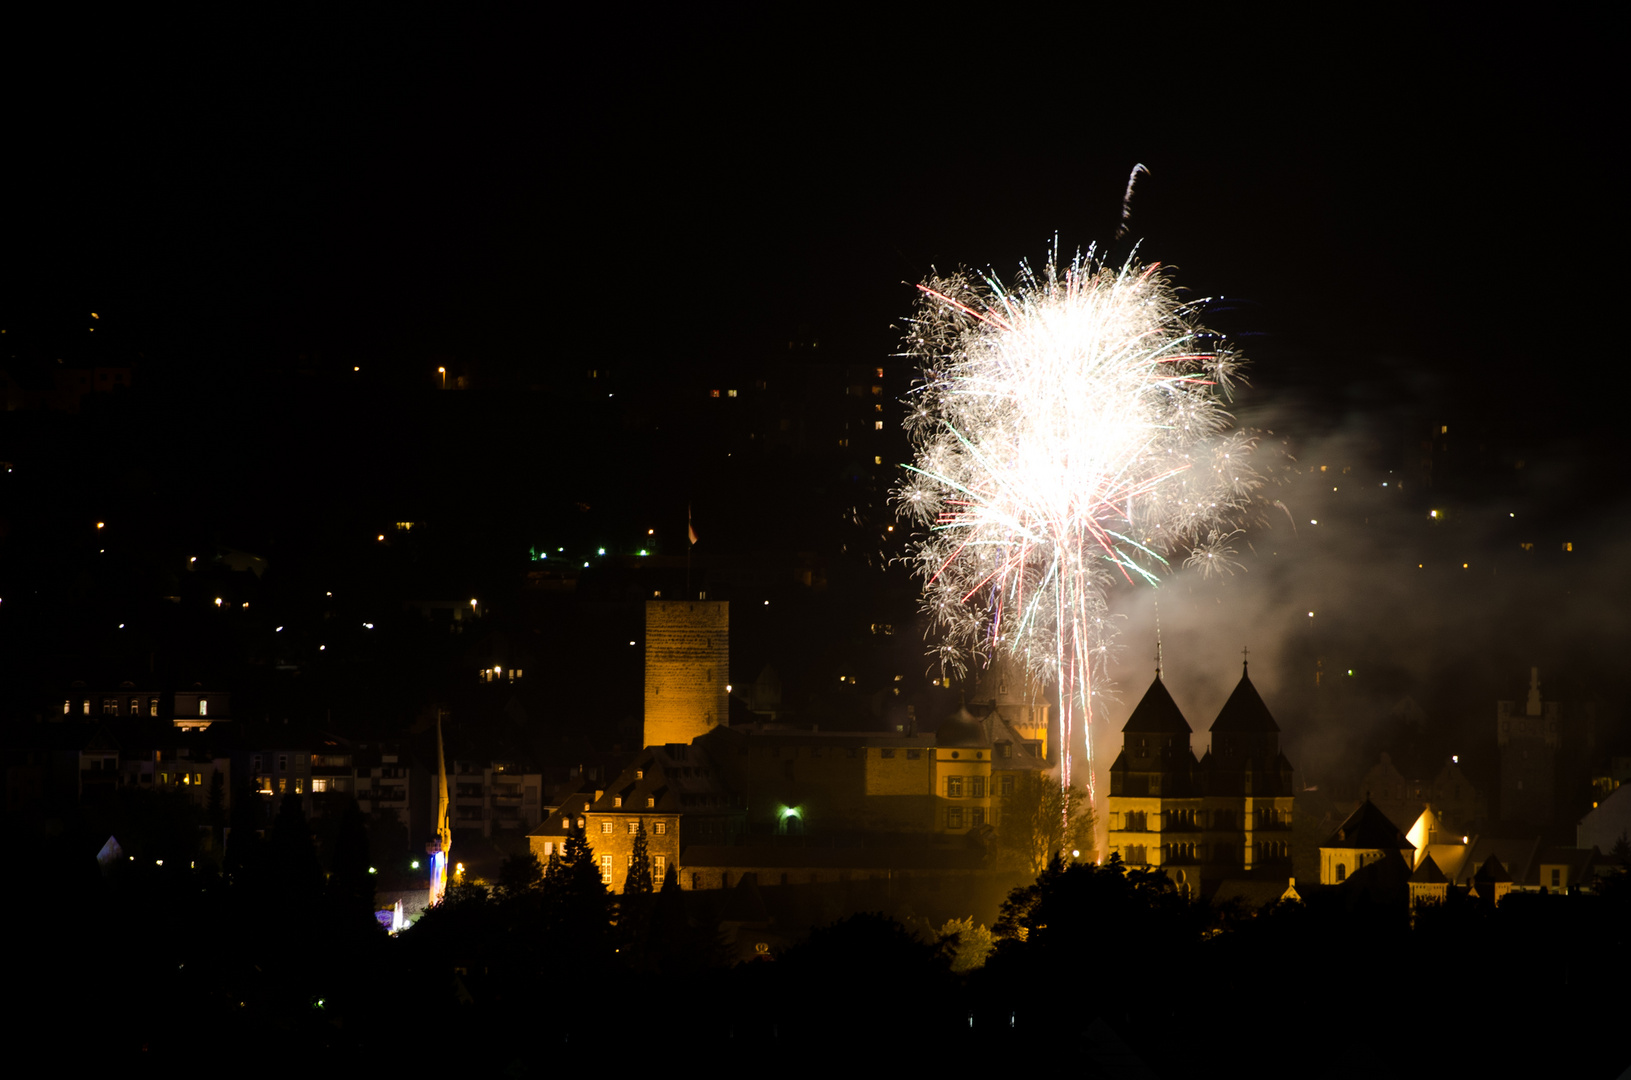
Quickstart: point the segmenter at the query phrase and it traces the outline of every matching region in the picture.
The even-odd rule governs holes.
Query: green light
[[[411,868],[416,870],[420,868],[420,864],[418,860],[413,860],[411,863]]]
[[[645,549],[641,549],[639,552],[639,556],[647,556],[649,552]]]
[[[603,547],[599,547],[597,553],[598,555],[603,556],[606,554],[606,549]]]
[[[801,818],[801,813],[798,807],[791,808],[783,807],[780,812],[780,817],[784,819],[789,817],[794,818]]]

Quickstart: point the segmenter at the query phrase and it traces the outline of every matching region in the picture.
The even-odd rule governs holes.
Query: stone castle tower
[[[655,746],[675,743],[684,745],[728,721],[729,606],[727,601],[648,601],[646,607],[643,746]]]
[[[1528,697],[1520,712],[1515,701],[1500,701],[1497,705],[1498,744],[1500,757],[1500,787],[1499,814],[1505,822],[1539,829],[1553,823],[1558,758],[1562,740],[1562,708],[1559,702],[1542,700],[1537,668],[1532,668]]]

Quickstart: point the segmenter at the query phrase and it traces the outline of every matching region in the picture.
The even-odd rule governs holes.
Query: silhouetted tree
[[[649,895],[653,890],[653,884],[646,832],[642,821],[638,823],[632,850],[632,860],[623,891],[624,897]]]
[[[1080,860],[1092,862],[1094,855],[1096,816],[1083,789],[1072,789],[1070,803],[1072,811],[1068,837],[1062,819],[1063,794],[1057,782],[1041,772],[1017,775],[1013,794],[1005,799],[1003,814],[996,829],[996,847],[1007,859],[1032,874],[1041,874],[1054,856],[1063,852],[1080,851]]]
[[[531,849],[506,858],[500,865],[497,884],[497,889],[501,898],[511,899],[542,889],[545,879],[545,869]]]
[[[365,819],[355,800],[347,796],[341,814],[328,881],[328,892],[336,904],[342,918],[365,917],[372,920],[375,902],[375,877],[370,872],[370,853]]]

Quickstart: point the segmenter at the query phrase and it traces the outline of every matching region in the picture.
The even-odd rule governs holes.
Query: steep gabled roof
[[[1425,855],[1421,864],[1417,867],[1410,879],[1413,884],[1448,884],[1448,879],[1431,855]]]
[[[1415,846],[1393,822],[1367,798],[1320,847],[1325,848],[1371,848],[1387,850],[1414,850]]]
[[[1242,677],[1209,730],[1213,732],[1280,732],[1278,726],[1244,670]]]
[[[1190,733],[1192,729],[1158,676],[1132,713],[1123,729],[1124,732],[1147,733]]]

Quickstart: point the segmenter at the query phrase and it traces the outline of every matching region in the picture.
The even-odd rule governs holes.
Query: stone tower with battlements
[[[724,601],[648,601],[646,609],[643,745],[687,744],[728,721],[729,605]]]

